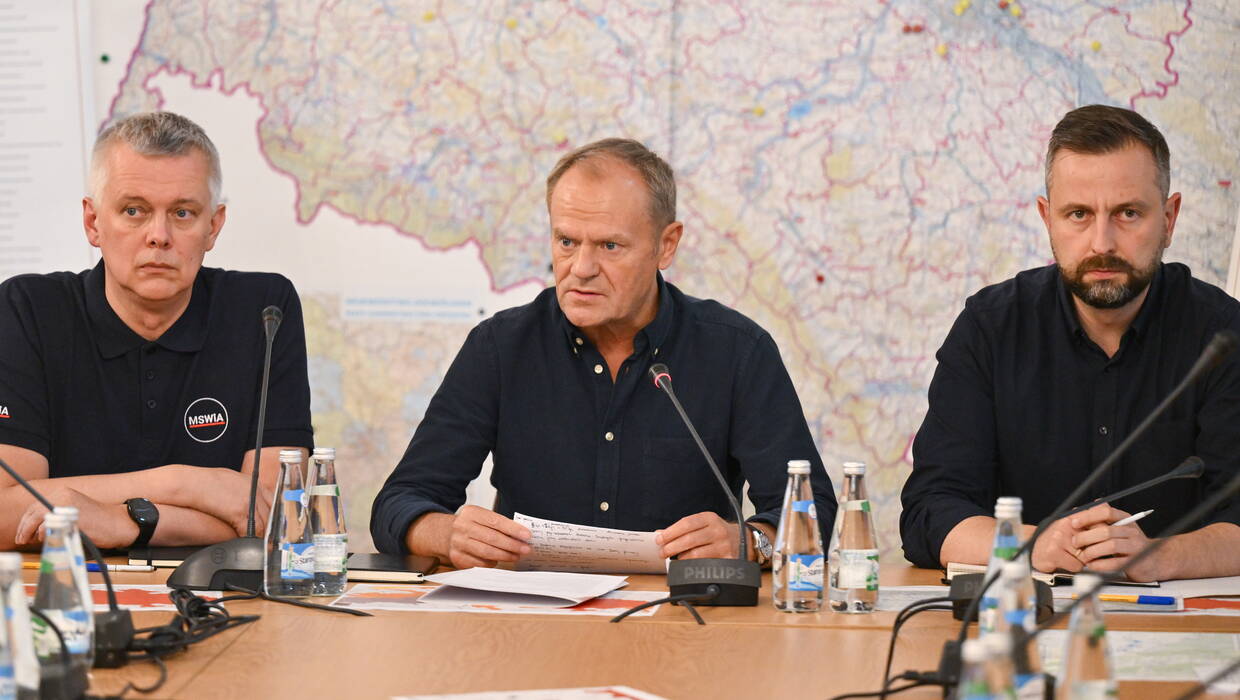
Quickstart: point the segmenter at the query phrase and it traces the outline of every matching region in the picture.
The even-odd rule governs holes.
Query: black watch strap
[[[129,549],[142,548],[148,546],[158,524],[159,514],[158,508],[151,502],[144,498],[132,498],[125,501],[129,517],[139,526],[139,535],[131,545]]]

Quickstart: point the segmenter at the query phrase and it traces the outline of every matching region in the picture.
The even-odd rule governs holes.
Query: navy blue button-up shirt
[[[789,459],[809,459],[820,527],[827,531],[835,516],[835,498],[807,426],[796,392],[772,338],[752,320],[715,302],[689,297],[660,278],[657,317],[635,337],[633,354],[624,361],[614,382],[602,355],[560,310],[554,288],[545,290],[530,304],[501,312],[472,330],[433,398],[404,455],[374,501],[370,528],[376,547],[385,552],[407,552],[404,537],[413,520],[428,512],[454,513],[464,502],[466,485],[478,475],[487,453],[493,454],[492,482],[498,493],[497,512],[509,517],[514,513],[595,526],[646,531],[667,527],[685,516],[709,510],[734,520],[728,501],[670,401],[648,378],[647,369],[658,362],[668,365],[676,393],[736,496],[746,480],[758,521],[777,525]]]
[[[913,444],[914,467],[902,493],[901,533],[906,557],[918,566],[939,567],[942,541],[957,524],[970,516],[991,515],[997,496],[1022,496],[1024,523],[1036,523],[1045,517],[1174,389],[1219,329],[1240,330],[1240,303],[1217,288],[1192,278],[1187,266],[1171,262],[1158,269],[1143,306],[1110,359],[1084,332],[1056,265],[1023,272],[1012,279],[984,289],[971,297],[937,354],[938,365],[929,389],[929,410]],[[1114,506],[1132,513],[1155,509],[1140,525],[1152,538],[1231,478],[1240,464],[1240,357],[1234,355],[1184,393],[1083,500],[1088,501],[1163,474],[1194,454],[1206,464],[1205,476],[1195,481],[1177,480],[1115,502]],[[1203,521],[1240,523],[1240,501],[1234,500]]]

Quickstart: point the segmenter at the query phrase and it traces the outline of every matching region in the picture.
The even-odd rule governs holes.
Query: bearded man
[[[1181,206],[1181,195],[1170,191],[1170,157],[1166,142],[1155,126],[1131,110],[1093,104],[1070,111],[1054,129],[1046,155],[1046,196],[1036,200],[1057,264],[1026,271],[971,296],[939,351],[926,416],[913,444],[914,468],[902,491],[901,531],[905,556],[917,566],[936,567],[952,562],[986,564],[996,522],[990,516],[997,496],[1022,497],[1025,538],[1139,424],[1185,375],[1218,330],[1240,331],[1240,304],[1217,287],[1193,278],[1185,264],[1163,262]],[[1127,568],[1132,555],[1229,479],[1240,465],[1240,361],[1233,357],[1211,370],[1164,413],[1086,496],[1092,500],[1165,473],[1192,454],[1205,461],[1205,473],[1199,480],[1177,480],[1058,521],[1039,538],[1031,555],[1034,568],[1044,571],[1124,570],[1134,581],[1240,575],[1240,501],[1231,499],[1135,567]],[[1121,518],[1151,509],[1155,512],[1138,523],[1114,526]]]

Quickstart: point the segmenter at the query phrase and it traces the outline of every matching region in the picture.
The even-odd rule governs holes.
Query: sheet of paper
[[[530,597],[523,604],[533,604],[534,596],[546,600],[542,605],[559,606],[570,606],[604,594],[627,584],[627,580],[622,576],[535,571],[511,571],[500,569],[476,567],[427,576],[426,580],[444,585],[422,597],[429,600],[428,596],[454,596],[454,602],[465,603],[464,594],[440,592],[445,587],[455,587],[475,592],[471,602],[486,602],[491,599],[501,603],[516,602],[510,596],[517,595]]]
[[[660,574],[666,573],[666,562],[654,540],[654,533],[593,527],[536,518],[515,512],[514,520],[531,530],[532,537],[529,543],[533,550],[516,564],[519,570],[557,571],[585,573]]]
[[[1240,596],[1240,576],[1162,581],[1156,594],[1161,595],[1172,595],[1182,598],[1231,596]]]
[[[932,598],[947,596],[950,589],[946,586],[929,585],[931,586],[880,586],[876,610],[897,612],[914,603]],[[950,606],[950,602],[940,603],[940,605]]]
[[[492,691],[485,692],[438,695],[426,695],[393,697],[392,700],[569,700],[594,700],[598,699],[617,700],[665,700],[661,697],[625,686],[610,686],[606,687],[568,688],[539,690]]]
[[[423,595],[435,589],[425,585],[391,584],[358,584],[353,586],[343,595],[332,602],[333,606],[371,611],[378,610],[411,612],[459,612],[505,614],[532,614],[613,616],[625,610],[667,596],[667,591],[614,591],[570,607],[557,607],[485,604],[467,603],[452,603],[434,600],[422,601]],[[652,616],[660,606],[653,606],[633,614],[639,617]]]
[[[1199,682],[1201,669],[1217,669],[1235,660],[1240,650],[1240,634],[1220,633],[1146,632],[1107,630],[1107,640],[1112,652],[1117,680],[1132,681],[1182,681]],[[1044,670],[1057,675],[1062,667],[1067,630],[1049,630],[1039,635],[1038,642]]]
[[[176,608],[169,597],[170,588],[161,584],[113,584],[119,606],[123,609],[148,611],[175,612]],[[91,589],[94,611],[101,612],[109,609],[105,585],[101,583],[91,583]],[[222,591],[196,591],[199,597],[209,600],[216,600],[223,596]],[[34,600],[37,584],[29,583],[24,585],[28,602]]]

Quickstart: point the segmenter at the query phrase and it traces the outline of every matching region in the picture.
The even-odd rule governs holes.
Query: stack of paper
[[[522,572],[485,568],[471,568],[428,576],[425,580],[441,584],[438,588],[424,594],[420,600],[427,602],[459,604],[502,604],[547,607],[568,607],[605,594],[627,584],[626,577],[558,572]]]

